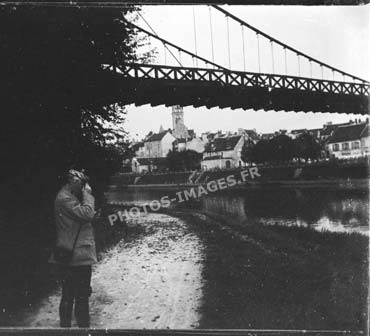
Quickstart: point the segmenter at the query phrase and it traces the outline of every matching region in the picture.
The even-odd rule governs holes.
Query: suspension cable
[[[164,62],[166,66],[167,64],[167,59],[166,46],[167,45],[163,44],[164,50]]]
[[[342,74],[343,74],[353,79],[355,79],[361,81],[365,83],[369,83],[367,81],[359,77],[352,75],[318,60],[304,53],[303,53],[296,49],[291,47],[288,45],[270,36],[258,29],[254,27],[232,14],[217,5],[212,5],[213,7],[221,12],[226,15],[230,17],[241,24],[242,24],[257,33],[264,37],[289,50],[316,63],[320,65]]]
[[[312,78],[313,77],[312,70],[312,62],[313,61],[309,60],[310,70],[310,77]]]
[[[288,71],[287,62],[287,52],[286,48],[284,48],[284,52],[285,64],[285,74],[286,76]]]
[[[297,54],[298,68],[298,75],[300,76],[301,75],[300,60],[300,55]]]
[[[162,41],[162,42],[164,46],[174,58],[181,67],[183,67],[183,64],[182,66],[181,61],[179,61],[169,48],[168,48],[166,43]],[[158,35],[148,22],[145,19],[141,14],[142,13],[138,12],[139,15],[153,33],[154,35],[158,36]],[[125,21],[130,23],[132,23],[128,21],[124,18]],[[165,63],[166,61],[166,52],[165,54]]]
[[[212,17],[211,8],[210,6],[208,7],[209,11],[209,19],[210,27],[211,43],[212,59],[213,63],[214,61],[214,47],[213,36],[213,32]]]
[[[230,46],[230,38],[229,21],[229,17],[226,16],[227,28],[227,32],[228,48],[228,57],[229,65],[229,69],[231,69],[231,63]]]
[[[193,13],[193,25],[194,37],[195,51],[195,55],[198,55],[197,48],[197,40],[196,29],[196,25],[195,10],[193,5],[192,9]],[[198,65],[198,58],[195,59],[196,65],[197,67]]]
[[[225,71],[229,71],[230,70],[218,64],[208,60],[189,51],[164,39],[155,34],[152,33],[148,31],[125,19],[126,23],[137,29],[150,36],[160,41],[165,43],[170,46],[180,51],[193,57],[197,58],[203,62],[206,63],[210,64],[216,67]]]
[[[242,36],[242,40],[243,54],[243,67],[245,73],[246,70],[246,63],[245,46],[245,42],[244,31],[244,27],[245,26],[241,25]]]
[[[256,34],[257,38],[257,43],[258,59],[258,68],[259,72],[261,72],[261,68],[260,57],[260,49],[259,38],[259,34]]]
[[[274,60],[274,54],[273,43],[274,42],[270,41],[271,50],[272,64],[272,72],[274,75],[275,71]]]

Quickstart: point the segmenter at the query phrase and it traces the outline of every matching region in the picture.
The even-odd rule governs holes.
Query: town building
[[[254,143],[255,143],[260,140],[260,137],[256,131],[256,129],[246,129],[238,128],[238,130],[237,134],[240,135],[244,135],[246,140],[250,140]]]
[[[169,151],[173,149],[173,143],[176,139],[172,134],[170,130],[159,133],[155,133],[148,137],[144,143],[145,151],[145,157],[152,158],[162,157],[166,157]]]
[[[145,157],[146,153],[145,150],[145,146],[143,141],[139,141],[141,142],[137,142],[133,144],[132,144],[131,148],[134,153],[135,157]]]
[[[230,168],[241,167],[245,165],[241,158],[241,154],[245,139],[245,135],[235,135],[231,136],[220,136],[215,138],[207,144],[205,150],[203,154],[203,158],[201,164],[202,170],[219,169],[226,169]]]
[[[338,127],[350,125],[357,122],[357,118],[354,122],[351,119],[350,121],[345,123],[333,124],[332,122],[328,122],[324,125],[322,130],[320,133],[320,140],[323,142],[327,142],[328,139],[333,135],[335,131]]]
[[[172,107],[172,119],[173,127],[172,132],[173,136],[177,139],[188,139],[189,137],[189,133],[187,127],[185,126],[184,119],[184,114],[183,107],[179,106],[180,105],[176,105]]]
[[[364,156],[369,155],[369,147],[370,143],[369,136],[369,129],[368,122],[359,122],[336,127],[332,134],[327,141],[327,148],[329,152],[330,156],[340,159],[344,159],[364,157]]]
[[[203,139],[198,137],[194,137],[194,138],[187,142],[186,145],[186,149],[195,151],[199,153],[203,153],[205,149],[205,147],[208,142],[208,140],[203,140]]]

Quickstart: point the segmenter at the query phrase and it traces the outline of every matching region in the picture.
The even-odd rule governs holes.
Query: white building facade
[[[203,159],[201,163],[202,170],[223,169],[227,169],[231,168],[242,167],[246,165],[241,158],[241,152],[246,138],[242,135],[238,135],[236,136],[232,136],[215,138],[212,142],[207,145],[205,150],[203,154]]]
[[[370,144],[369,135],[369,128],[368,123],[359,123],[338,127],[333,134],[328,140],[327,148],[330,155],[336,158],[341,159],[350,159],[364,157],[369,155],[369,148]]]

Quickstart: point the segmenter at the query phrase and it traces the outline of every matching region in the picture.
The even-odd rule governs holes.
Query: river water
[[[367,235],[369,231],[369,197],[366,187],[359,190],[335,187],[286,187],[270,186],[240,190],[226,190],[209,193],[198,198],[187,201],[174,203],[171,206],[222,214],[243,222],[246,225],[276,225],[310,227],[320,231],[324,230],[336,232],[356,232]],[[123,189],[119,190],[113,188],[107,194],[108,202],[140,204],[162,199],[165,195],[174,200],[174,195],[182,189],[173,190],[169,189],[159,189],[145,190],[140,188],[134,189]]]

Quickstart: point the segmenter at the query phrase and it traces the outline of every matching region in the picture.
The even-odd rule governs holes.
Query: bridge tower
[[[172,107],[172,112],[173,132],[173,136],[178,139],[186,139],[189,137],[188,130],[184,123],[184,114],[183,107],[179,106],[180,105],[176,105]]]

